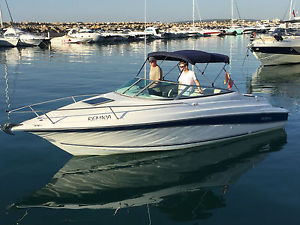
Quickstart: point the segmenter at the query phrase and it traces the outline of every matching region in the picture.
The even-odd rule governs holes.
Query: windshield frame
[[[185,86],[185,88],[178,90],[179,83],[177,82],[165,80],[160,80],[156,81],[139,77],[135,77],[130,81],[119,88],[114,92],[121,95],[134,98],[139,98],[155,100],[174,100],[204,97],[223,94],[230,93],[234,92],[234,91],[223,88],[216,87],[202,86],[203,94],[199,93],[197,85],[185,85],[181,84],[181,86]]]

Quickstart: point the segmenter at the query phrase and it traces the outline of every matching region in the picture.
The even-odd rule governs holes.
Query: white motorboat
[[[249,46],[250,49],[254,55],[262,64],[266,66],[271,65],[278,65],[287,64],[300,63],[300,36],[282,36],[278,34],[267,36],[260,36],[255,38],[255,40],[250,43]]]
[[[43,36],[34,34],[27,32],[20,30],[22,29],[14,28],[8,28],[4,33],[4,37],[8,39],[19,39],[18,45],[23,46],[39,46],[43,41],[47,40],[47,38]]]
[[[85,40],[89,40],[87,42],[101,42],[99,41],[103,40],[103,36],[99,33],[90,29],[84,28],[72,28],[67,34],[67,36],[72,37],[70,38],[80,39],[84,40],[82,42],[86,42]]]
[[[221,30],[217,29],[206,29],[202,30],[203,37],[204,36],[217,36],[221,34]]]
[[[75,28],[77,29],[72,29],[65,35],[59,37],[55,37],[50,40],[50,43],[55,45],[60,44],[68,44],[89,43],[98,42],[103,39],[102,35],[99,33],[94,32],[91,30],[87,29],[83,29]]]
[[[142,39],[146,37],[148,39],[161,39],[163,37],[163,33],[160,33],[159,29],[154,27],[148,27],[143,31],[132,31],[128,33],[129,37],[138,39]]]
[[[204,36],[203,31],[200,29],[175,29],[177,30],[170,29],[172,30],[167,30],[167,31],[163,33],[162,37],[165,39],[178,39],[185,38],[196,37],[200,37]]]
[[[137,76],[132,80],[114,92],[98,95],[79,101],[72,97],[73,103],[52,111],[37,110],[43,103],[36,104],[9,111],[10,116],[16,113],[29,109],[29,112],[34,113],[37,117],[17,124],[6,124],[1,127],[6,133],[13,133],[17,131],[24,131],[32,133],[41,137],[73,155],[102,155],[150,151],[172,150],[192,147],[226,140],[281,128],[285,125],[288,115],[288,111],[278,107],[273,107],[266,99],[259,97],[221,88],[216,88],[213,81],[210,87],[201,87],[203,93],[199,93],[197,87],[192,85],[182,85],[180,93],[178,91],[178,83],[170,80],[154,81],[139,77],[142,67]],[[193,50],[183,50],[172,52],[154,52],[148,54],[148,58],[153,57],[166,63],[170,70],[169,64],[175,64],[166,75],[170,75],[178,65],[178,61],[184,61],[194,65],[198,63],[225,63],[223,70],[229,62],[229,56]],[[221,74],[217,74],[215,79]]]
[[[71,37],[67,35],[66,35],[59,37],[55,37],[50,40],[50,43],[53,44],[76,44],[81,43],[79,44],[86,43],[93,43],[92,38],[88,37],[80,37],[82,38],[76,37]]]
[[[221,31],[220,35],[241,35],[243,32],[243,27],[242,27],[238,25],[232,25],[232,26],[226,29],[221,29]]]
[[[126,33],[114,32],[109,32],[105,31],[107,32],[102,32],[101,34],[103,38],[103,42],[122,42],[127,41],[135,38],[133,37],[135,36],[130,36],[130,35]]]
[[[243,28],[243,34],[252,34],[253,32],[258,33],[267,33],[269,30],[274,29],[277,27],[270,28],[272,27],[266,27],[265,25],[261,24],[257,23],[259,24],[257,24],[254,26],[247,26]]]

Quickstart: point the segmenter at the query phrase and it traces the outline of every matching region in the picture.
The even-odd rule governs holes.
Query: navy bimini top
[[[219,63],[223,62],[227,64],[229,64],[229,57],[226,55],[215,53],[208,53],[203,51],[195,50],[179,50],[181,51],[168,52],[164,51],[158,52],[153,52],[148,54],[148,60],[150,58],[149,57],[153,57],[157,59],[157,60],[178,61],[184,61],[194,65],[197,63]]]

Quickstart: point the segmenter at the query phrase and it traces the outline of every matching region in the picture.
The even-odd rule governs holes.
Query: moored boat
[[[77,28],[73,28],[67,33],[67,37],[68,36],[73,39],[82,39],[82,42],[85,42],[86,38],[88,41],[86,42],[101,42],[103,40],[103,36],[100,33],[90,29],[85,28],[81,28],[79,27]]]
[[[287,120],[288,114],[287,110],[273,106],[264,98],[240,93],[236,91],[215,87],[214,82],[209,86],[201,86],[203,93],[198,92],[198,87],[194,85],[182,85],[179,92],[178,87],[178,82],[166,79],[159,81],[150,80],[139,76],[141,69],[135,78],[114,92],[95,96],[79,101],[72,97],[73,103],[49,112],[41,111],[33,109],[43,104],[35,104],[10,111],[9,115],[28,109],[32,113],[36,114],[35,118],[16,124],[5,124],[2,128],[5,132],[10,133],[18,131],[30,132],[43,138],[73,155],[102,155],[150,151],[174,150],[208,144],[282,128]],[[180,61],[188,62],[193,65],[200,63],[225,63],[223,70],[229,62],[229,56],[193,50],[183,50],[172,52],[154,52],[148,54],[148,58],[153,57],[164,62],[174,64],[167,75],[172,74]]]
[[[73,37],[66,35],[59,37],[55,37],[50,40],[50,43],[53,44],[69,44],[86,43],[91,43],[93,39],[89,37]]]
[[[250,49],[254,55],[262,64],[266,66],[271,65],[276,65],[289,64],[300,63],[300,36],[283,36],[276,34],[268,36],[264,36],[257,38],[248,45]]]
[[[11,39],[15,40],[17,39],[19,40],[18,43],[19,46],[39,46],[42,42],[47,40],[47,38],[41,35],[39,35],[23,31],[23,30],[16,28],[7,28],[3,35],[5,36],[3,37],[7,39]]]
[[[221,34],[221,30],[217,29],[206,29],[202,30],[203,37],[204,36],[217,36]]]

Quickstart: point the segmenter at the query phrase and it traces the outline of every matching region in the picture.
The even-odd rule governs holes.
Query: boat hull
[[[43,39],[24,39],[20,38],[20,40],[18,44],[20,46],[38,46],[42,43]]]
[[[92,42],[92,38],[88,38],[84,37],[80,38],[76,38],[68,36],[64,35],[66,36],[52,38],[51,41],[50,39],[51,44],[68,44],[85,43],[90,43]]]
[[[250,48],[256,58],[264,65],[276,65],[291,64],[300,63],[300,38],[289,37],[289,38],[285,37],[281,40],[277,40],[272,36],[266,36],[255,40],[250,44]]]
[[[300,54],[279,54],[269,53],[257,52],[253,52],[254,56],[260,61],[262,65],[267,66],[272,65],[276,65],[293,64],[300,63]]]
[[[126,153],[173,150],[188,148],[198,146],[224,141],[282,128],[286,121],[278,121],[274,122],[249,124],[237,124],[203,125],[190,126],[170,127],[158,128],[103,131],[93,130],[72,131],[48,132],[31,132],[43,138],[67,152],[73,155],[105,155]]]
[[[10,38],[12,39],[6,38],[0,38],[0,47],[16,47],[19,41],[18,39]]]

